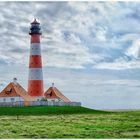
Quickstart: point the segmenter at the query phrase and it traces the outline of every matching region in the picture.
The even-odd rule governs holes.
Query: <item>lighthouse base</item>
[[[43,97],[44,96],[34,96],[33,98],[32,96],[32,101],[42,101]]]

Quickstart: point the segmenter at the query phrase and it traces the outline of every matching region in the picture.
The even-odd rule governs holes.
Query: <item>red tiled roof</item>
[[[19,84],[17,82],[16,86],[15,84],[11,82],[11,83],[8,84],[5,88],[0,94],[0,97],[10,97],[8,96],[12,97],[10,96],[14,97],[17,96],[21,96],[24,100],[25,101],[30,101],[32,97],[29,95],[28,94],[24,88]]]
[[[45,97],[49,99],[56,98],[61,99],[65,102],[71,102],[68,98],[63,95],[56,87],[50,87],[44,94]]]

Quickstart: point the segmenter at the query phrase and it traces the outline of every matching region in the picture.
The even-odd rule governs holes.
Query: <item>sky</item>
[[[43,64],[44,88],[45,92],[50,87],[52,82],[54,82],[56,87],[66,96],[71,100],[81,102],[83,106],[98,109],[140,109],[140,14],[140,2],[76,2],[72,1],[62,2],[33,2],[0,2],[0,72],[0,89],[2,90],[8,83],[12,81],[13,77],[17,77],[19,83],[27,90],[28,78],[28,69],[30,46],[30,39],[29,32],[30,24],[34,18],[38,19],[41,25],[42,34],[41,39],[41,44]]]

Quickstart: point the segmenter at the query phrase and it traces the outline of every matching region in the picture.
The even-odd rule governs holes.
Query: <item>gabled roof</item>
[[[50,87],[44,94],[44,95],[47,99],[51,99],[56,98],[61,99],[65,102],[71,102],[68,98],[63,95],[56,87]]]
[[[8,84],[5,88],[0,94],[0,97],[14,97],[19,96],[23,98],[25,102],[26,101],[30,101],[32,97],[29,95],[28,94],[24,88],[19,84],[17,83],[15,84],[12,82]]]

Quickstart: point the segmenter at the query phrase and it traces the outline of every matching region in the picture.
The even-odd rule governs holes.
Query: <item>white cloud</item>
[[[116,70],[131,69],[137,69],[138,68],[139,70],[140,66],[140,60],[127,61],[123,58],[119,58],[121,59],[117,59],[113,62],[107,62],[109,63],[106,62],[100,63],[95,66],[95,68],[102,69],[109,69]]]
[[[96,37],[98,41],[106,41],[106,31],[104,30],[100,30],[96,32]]]
[[[88,49],[77,44],[78,45],[74,45],[60,42],[56,42],[56,45],[53,44],[53,47],[52,45],[48,46],[48,50],[47,52],[43,52],[43,56],[44,60],[47,60],[46,62],[44,61],[44,65],[48,66],[52,66],[68,68],[84,68],[84,64],[85,65],[89,63],[93,63],[92,61],[93,57],[90,53],[89,55]]]
[[[134,40],[132,44],[128,49],[126,52],[126,54],[134,58],[140,58],[140,39],[135,39],[137,40]]]

